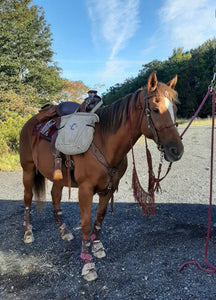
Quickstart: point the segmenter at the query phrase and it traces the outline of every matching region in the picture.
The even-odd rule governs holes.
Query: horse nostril
[[[172,147],[171,146],[170,151],[173,155],[178,155],[178,151],[176,147]]]
[[[177,161],[181,158],[184,151],[183,152],[183,147],[178,147],[180,146],[172,144],[170,145],[166,145],[164,148],[164,156],[166,160],[172,162]]]

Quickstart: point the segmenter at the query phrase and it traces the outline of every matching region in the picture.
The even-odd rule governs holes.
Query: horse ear
[[[173,79],[168,82],[167,85],[173,89],[175,88],[177,81],[178,76],[176,75]]]
[[[154,92],[156,90],[158,81],[157,79],[156,72],[154,72],[149,76],[148,80],[147,85],[148,92]]]

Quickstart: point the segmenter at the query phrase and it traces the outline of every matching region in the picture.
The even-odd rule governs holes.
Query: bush
[[[7,117],[4,121],[0,121],[0,153],[3,154],[7,154],[12,152],[16,153],[18,151],[19,147],[19,138],[20,132],[23,126],[26,122],[31,116],[30,114],[29,114],[24,117],[19,116],[18,113],[14,112],[7,112]]]
[[[19,159],[19,154],[17,153],[10,153],[6,155],[1,155],[0,158],[0,171],[4,171],[8,172],[10,171],[21,170],[21,167]]]

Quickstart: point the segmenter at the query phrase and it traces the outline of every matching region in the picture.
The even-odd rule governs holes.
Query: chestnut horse
[[[82,276],[88,281],[97,279],[95,265],[92,261],[91,251],[98,258],[106,256],[100,237],[100,231],[108,203],[111,198],[127,168],[127,154],[142,134],[148,138],[153,139],[164,154],[166,160],[172,162],[179,160],[183,153],[183,145],[175,124],[177,94],[174,89],[177,81],[177,75],[167,84],[158,82],[156,72],[150,75],[146,86],[110,105],[97,109],[96,114],[100,117],[100,122],[96,124],[94,137],[92,145],[85,153],[72,156],[74,164],[74,174],[75,182],[71,181],[70,185],[78,188],[78,193],[81,221],[82,242],[81,251],[81,258],[83,262]],[[62,165],[63,180],[53,181],[54,158],[51,152],[51,147],[49,142],[43,139],[36,143],[36,136],[32,135],[33,130],[38,121],[35,115],[23,126],[20,136],[20,160],[23,171],[24,197],[25,210],[24,215],[24,227],[25,231],[24,242],[29,243],[33,242],[30,208],[34,191],[35,197],[42,199],[44,195],[45,177],[54,183],[51,192],[54,211],[54,217],[56,225],[60,231],[62,239],[71,240],[74,236],[66,229],[60,205],[63,186],[68,186],[67,168]],[[92,200],[95,193],[99,194],[99,202],[95,222],[92,230],[91,214]]]

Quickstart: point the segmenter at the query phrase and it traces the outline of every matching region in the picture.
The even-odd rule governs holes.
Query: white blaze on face
[[[173,108],[173,104],[171,103],[167,97],[164,98],[165,102],[165,105],[167,108],[170,114],[171,118],[173,122],[174,123],[175,123],[174,112]]]

